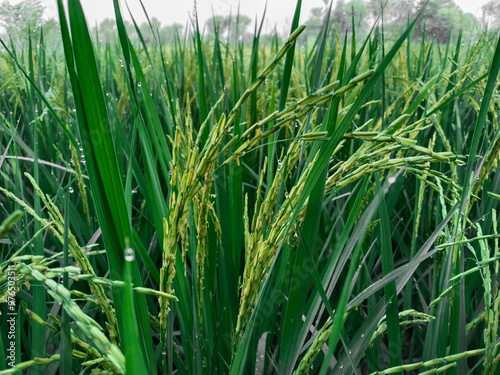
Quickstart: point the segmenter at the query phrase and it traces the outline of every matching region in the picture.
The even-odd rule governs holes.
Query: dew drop
[[[141,87],[142,86],[141,82],[138,82],[137,85],[139,87]]]
[[[71,195],[74,191],[75,190],[71,187],[69,187],[69,192]]]
[[[125,260],[129,262],[133,261],[134,259],[134,250],[130,248],[126,248],[125,251]]]

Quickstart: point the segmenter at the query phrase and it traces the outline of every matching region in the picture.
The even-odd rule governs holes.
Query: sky
[[[201,25],[205,24],[206,20],[214,14],[219,15],[227,14],[231,11],[235,15],[240,3],[240,12],[255,20],[256,15],[260,19],[265,8],[266,0],[197,0],[198,17]],[[189,21],[189,14],[193,14],[194,0],[142,0],[145,7],[150,17],[155,17],[159,19],[162,25],[177,23],[184,25]],[[276,25],[279,32],[288,32],[291,22],[296,2],[295,0],[267,0],[266,29],[271,30]],[[92,26],[106,18],[113,18],[113,0],[81,0],[88,21]],[[453,0],[463,11],[479,16],[481,6],[488,2],[488,0]],[[302,24],[309,17],[311,8],[324,6],[324,0],[302,0],[301,20]],[[136,20],[140,23],[146,20],[139,0],[126,0]],[[46,8],[45,18],[57,18],[56,0],[41,0]],[[123,0],[121,0],[122,9],[125,9]],[[20,0],[9,0],[14,4]]]

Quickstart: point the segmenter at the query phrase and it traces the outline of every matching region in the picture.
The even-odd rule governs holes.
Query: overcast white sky
[[[240,2],[240,12],[249,16],[253,19],[257,16],[261,16],[265,6],[266,0],[198,0],[197,3],[200,25],[204,25],[206,20],[212,16],[212,8],[214,14],[228,14],[230,10],[235,13]],[[150,17],[157,17],[163,25],[176,22],[185,25],[190,14],[193,10],[194,0],[142,0]],[[291,21],[296,2],[295,0],[268,0],[266,18],[269,29],[277,25],[280,32],[288,31]],[[106,18],[113,18],[113,0],[81,0],[88,22],[92,25]],[[455,0],[455,2],[463,11],[472,13],[480,16],[480,7],[489,0]],[[309,16],[311,8],[320,7],[324,5],[323,0],[302,0],[301,22],[305,21]],[[139,0],[127,0],[132,12],[139,23],[145,20]],[[46,17],[57,19],[56,6],[56,0],[41,0],[46,7]],[[14,4],[20,0],[9,0]],[[125,0],[121,0],[122,6]]]

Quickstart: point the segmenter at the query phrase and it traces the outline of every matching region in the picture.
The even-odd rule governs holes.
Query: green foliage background
[[[497,205],[500,195],[500,175],[498,171],[500,46],[498,32],[485,30],[470,36],[452,31],[444,40],[422,20],[428,17],[462,17],[451,4],[431,12],[432,1],[403,19],[391,20],[391,2],[373,30],[340,6],[361,5],[360,1],[328,8],[309,31],[298,24],[302,1],[297,2],[291,29],[286,38],[262,33],[264,18],[257,22],[250,37],[242,37],[248,21],[236,14],[233,19],[214,18],[204,35],[196,22],[191,33],[183,34],[177,25],[163,30],[152,17],[145,25],[124,23],[119,1],[114,1],[116,20],[90,33],[79,0],[59,1],[59,28],[53,40],[45,27],[18,29],[27,39],[2,39],[0,68],[0,210],[5,219],[0,230],[1,332],[8,332],[9,264],[16,274],[16,366],[0,357],[0,373],[66,374],[75,373],[283,374],[406,373],[492,374],[498,371],[500,310]],[[11,342],[2,333],[0,349],[5,354]]]

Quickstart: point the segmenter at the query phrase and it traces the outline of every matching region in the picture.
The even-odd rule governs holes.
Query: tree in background
[[[352,29],[352,15],[354,15],[354,20],[357,34],[361,35],[365,34],[379,17],[383,6],[384,25],[389,29],[397,28],[403,30],[406,26],[407,15],[412,9],[413,0],[390,0],[389,2],[378,0],[337,0],[332,11],[331,20],[332,25],[336,24],[341,34]],[[329,4],[328,0],[324,1],[326,5],[322,8],[313,8],[309,18],[306,22],[311,35],[317,35],[323,24],[325,14]]]
[[[337,0],[332,11],[332,25],[336,24],[341,33],[351,29],[352,21],[351,16],[354,12],[356,30],[358,35],[362,35],[368,31],[381,14],[383,6],[383,14],[384,28],[386,32],[394,31],[397,36],[406,28],[408,16],[414,17],[425,4],[427,0],[392,0],[388,2],[384,0]],[[479,29],[479,22],[472,14],[463,12],[452,0],[429,0],[424,11],[424,15],[420,22],[416,25],[416,29],[414,34],[416,38],[420,37],[425,23],[426,35],[436,39],[440,43],[447,43],[451,34],[456,36],[459,30],[463,30],[463,38],[469,38]],[[306,23],[311,30],[311,34],[317,35],[323,23],[328,4],[325,4],[325,8],[314,8],[311,12],[310,16]],[[490,16],[498,15],[496,19],[500,24],[500,2],[496,0],[490,0],[490,6],[487,10]]]
[[[159,20],[155,17],[151,18],[150,21],[151,25],[147,22],[143,22],[139,25],[139,29],[144,40],[147,44],[149,44],[154,43],[155,39],[155,35],[152,34],[155,33],[157,38],[158,36],[159,31],[161,28],[161,21]]]
[[[363,32],[367,30],[368,25],[366,21],[366,16],[368,13],[367,3],[362,0],[351,0],[347,2],[343,0],[338,0],[333,11],[333,22],[336,22],[339,28],[342,33],[352,28],[352,16],[354,14],[356,31]]]
[[[392,0],[387,2],[378,0],[367,0],[367,7],[369,11],[371,17],[370,18],[371,23],[378,19],[381,14],[383,6],[383,16],[384,24],[395,26],[404,25],[406,28],[406,22],[408,14],[412,12],[413,6],[413,0]]]
[[[169,44],[174,42],[175,35],[180,33],[183,27],[180,23],[175,23],[171,25],[162,26],[161,21],[154,17],[150,19],[151,25],[144,21],[139,27],[140,31],[144,40],[147,44],[155,42],[155,38],[159,38],[160,42]],[[134,28],[134,34],[136,34]]]
[[[368,14],[369,10],[365,1],[361,0],[351,0],[347,2],[344,0],[338,0],[332,10],[330,24],[332,25],[336,24],[341,33],[351,30],[352,26],[352,16],[354,13],[356,31],[361,33],[366,32],[369,24],[366,20],[366,15]],[[322,28],[323,26],[329,5],[328,0],[324,0],[324,7],[318,7],[311,9],[310,16],[306,22],[307,28],[304,35],[311,36],[317,36]]]
[[[312,9],[311,9],[309,18],[306,22],[307,26],[305,33],[316,36],[319,35],[321,29],[323,24],[323,17],[324,9],[320,7],[316,7]]]
[[[98,27],[98,31],[99,39],[105,44],[109,43],[115,39],[115,36],[117,32],[116,29],[116,22],[109,18],[107,18],[102,21],[101,22]]]
[[[160,21],[154,17],[151,20],[151,28],[148,22],[144,22],[139,25],[139,29],[143,38],[146,43],[154,43],[155,37],[160,39],[161,43],[173,43],[175,33],[180,33],[183,27],[182,25],[177,23],[170,25],[162,26]],[[101,43],[104,44],[112,43],[117,40],[118,35],[115,20],[106,18],[98,25],[98,36]],[[128,35],[132,41],[139,41],[138,35],[135,27],[129,20],[124,20],[125,27]],[[155,35],[152,34],[154,30]]]
[[[30,33],[34,40],[39,41],[42,30],[43,32],[43,47],[52,50],[60,46],[61,42],[59,23],[53,19],[45,20],[44,15],[45,8],[42,4],[41,0],[24,0],[12,6],[9,1],[4,1],[0,5],[0,27],[4,33],[1,37],[6,41],[11,41],[16,46],[25,46],[28,42],[28,36]]]
[[[45,22],[43,18],[43,14],[45,9],[40,0],[24,0],[14,5],[7,1],[4,1],[0,6],[0,24],[6,31],[8,36],[16,44],[22,43],[27,40],[30,30],[32,32],[42,26]]]
[[[500,2],[497,0],[491,0],[483,6],[482,9],[483,15],[482,13],[483,23],[490,28],[500,28]]]
[[[43,30],[44,40],[44,45],[47,50],[54,50],[62,45],[62,41],[59,22],[52,18],[42,23],[41,30]]]
[[[247,16],[239,14],[239,16],[231,15],[227,15],[223,16],[219,15],[215,15],[207,20],[205,24],[207,31],[209,35],[214,35],[217,28],[219,34],[219,38],[225,38],[229,35],[233,39],[237,31],[237,37],[245,40],[246,31],[248,27],[251,23],[251,19]]]
[[[416,28],[415,35],[422,35],[423,25],[425,24],[427,35],[437,39],[439,43],[448,43],[450,36],[450,32],[454,32],[455,36],[461,29],[463,32],[463,38],[470,38],[480,25],[477,20],[471,13],[465,13],[455,4],[453,0],[429,0],[424,11],[424,18],[417,24]],[[420,0],[417,4],[416,12],[426,4],[426,0]]]
[[[178,23],[175,23],[171,25],[167,25],[163,27],[159,30],[160,40],[163,43],[173,43],[175,36],[175,35],[179,35],[182,31],[183,27],[184,26]]]

